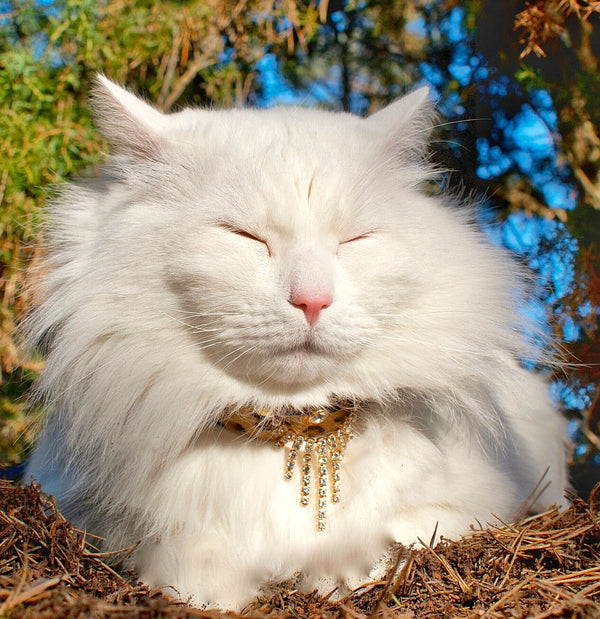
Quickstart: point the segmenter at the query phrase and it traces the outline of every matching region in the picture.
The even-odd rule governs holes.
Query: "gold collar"
[[[307,507],[310,503],[312,480],[315,479],[316,490],[316,522],[318,531],[324,531],[326,527],[326,516],[327,496],[334,503],[340,502],[340,472],[341,462],[348,442],[352,437],[358,409],[362,405],[354,400],[336,400],[324,407],[299,410],[289,407],[276,410],[262,409],[249,405],[227,408],[219,425],[228,430],[245,435],[252,439],[270,442],[281,448],[286,447],[286,456],[284,470],[284,479],[288,481],[292,479],[296,463],[300,455],[302,463],[300,504]]]

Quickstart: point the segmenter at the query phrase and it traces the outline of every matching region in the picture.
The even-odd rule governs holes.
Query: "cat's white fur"
[[[105,537],[108,549],[140,543],[132,558],[141,577],[152,585],[172,586],[195,602],[237,607],[250,600],[262,583],[303,573],[307,582],[360,582],[393,541],[411,543],[437,532],[453,538],[495,515],[509,519],[548,467],[551,484],[535,508],[564,500],[563,424],[551,405],[544,380],[522,369],[516,359],[527,352],[512,301],[520,286],[513,264],[470,225],[466,212],[422,193],[419,186],[432,173],[423,160],[432,116],[426,88],[416,91],[368,118],[303,109],[207,111],[188,110],[166,116],[101,76],[94,95],[97,118],[115,153],[96,181],[69,185],[51,207],[47,259],[28,326],[30,337],[48,352],[38,391],[52,412],[28,468],[75,523]],[[266,407],[321,405],[334,394],[368,401],[343,461],[341,502],[328,508],[327,532],[316,532],[314,508],[299,506],[299,478],[283,481],[283,453],[273,445],[244,439],[215,426],[225,406],[252,402]],[[312,326],[293,294],[331,296]]]

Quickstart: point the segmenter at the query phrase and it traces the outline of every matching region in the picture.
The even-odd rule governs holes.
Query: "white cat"
[[[48,355],[37,393],[52,411],[28,469],[76,524],[105,537],[107,549],[139,543],[132,559],[142,579],[155,586],[172,586],[194,603],[236,608],[252,599],[262,584],[302,572],[307,588],[322,579],[323,587],[363,580],[392,542],[428,541],[438,524],[438,534],[454,537],[495,515],[510,518],[548,467],[551,484],[534,508],[564,501],[563,423],[550,404],[544,380],[522,369],[516,358],[527,353],[513,302],[520,285],[514,266],[502,251],[491,247],[469,221],[469,214],[444,199],[428,198],[419,187],[433,174],[424,161],[432,116],[427,89],[418,90],[368,118],[303,109],[160,112],[101,76],[93,100],[99,124],[115,152],[97,180],[69,185],[51,207],[47,255],[28,328],[30,337]],[[324,406],[343,408],[324,447],[278,446],[256,426],[236,433],[234,424],[266,414],[268,423],[299,422],[294,432],[308,440],[307,416]]]

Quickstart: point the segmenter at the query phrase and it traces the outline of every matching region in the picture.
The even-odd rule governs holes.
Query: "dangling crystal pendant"
[[[326,531],[326,511],[328,498],[332,503],[338,503],[340,499],[340,473],[341,463],[347,443],[352,437],[353,427],[356,417],[355,413],[351,412],[344,421],[342,426],[333,432],[326,435],[314,438],[299,434],[287,433],[278,442],[279,446],[290,446],[284,469],[284,480],[292,480],[296,462],[300,454],[302,462],[300,492],[300,506],[309,506],[312,493],[311,485],[315,485],[316,515],[317,531]],[[320,424],[325,418],[320,411],[320,417],[312,416],[311,421],[318,419]]]
[[[348,441],[352,438],[354,425],[359,404],[348,400],[338,400],[327,407],[314,409],[304,413],[291,409],[276,412],[248,405],[224,410],[225,414],[219,425],[228,430],[244,434],[253,439],[273,442],[279,447],[285,447],[289,449],[285,460],[283,478],[287,481],[292,480],[296,469],[300,468],[300,505],[304,507],[310,505],[313,496],[316,509],[316,523],[318,531],[326,531],[326,512],[328,500],[337,504],[340,500],[340,475],[341,463]]]

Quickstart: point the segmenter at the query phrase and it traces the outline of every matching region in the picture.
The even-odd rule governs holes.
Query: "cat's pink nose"
[[[308,323],[311,327],[316,323],[322,310],[330,306],[333,300],[330,292],[324,291],[305,291],[292,294],[289,302],[294,306],[300,308],[304,313]]]

